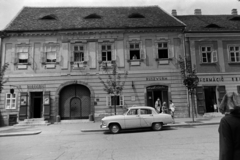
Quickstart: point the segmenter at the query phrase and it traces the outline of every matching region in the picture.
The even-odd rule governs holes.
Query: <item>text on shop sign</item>
[[[27,88],[30,89],[44,89],[45,87],[45,85],[41,84],[36,84],[32,85],[27,85]]]
[[[147,77],[146,80],[149,81],[158,81],[167,80],[167,77]]]

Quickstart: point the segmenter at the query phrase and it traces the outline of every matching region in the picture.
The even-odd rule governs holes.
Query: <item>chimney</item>
[[[174,8],[172,11],[172,16],[177,16],[177,12]]]
[[[237,10],[238,9],[232,9],[232,15],[238,15]]]
[[[202,9],[195,9],[195,13],[193,14],[198,15],[202,15],[201,10]]]

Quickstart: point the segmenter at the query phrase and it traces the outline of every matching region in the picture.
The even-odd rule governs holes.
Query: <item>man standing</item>
[[[171,111],[171,115],[174,120],[174,118],[175,106],[173,102],[171,101],[173,100],[168,101],[170,102],[170,106],[169,107]]]
[[[155,103],[155,108],[158,113],[161,113],[161,102],[160,98],[157,98],[157,99]]]

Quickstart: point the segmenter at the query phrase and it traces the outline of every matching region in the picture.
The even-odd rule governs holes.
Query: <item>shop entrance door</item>
[[[214,112],[214,104],[217,104],[216,95],[216,86],[204,86],[205,103],[206,108],[206,112]]]
[[[169,101],[168,94],[168,86],[158,85],[154,85],[156,86],[151,86],[147,87],[147,106],[155,107],[155,103],[159,97],[161,104],[164,102],[166,102],[168,107],[169,103],[167,102]]]
[[[32,92],[30,93],[31,99],[30,114],[30,118],[40,118],[42,117],[43,105],[42,106],[43,93],[41,92]]]

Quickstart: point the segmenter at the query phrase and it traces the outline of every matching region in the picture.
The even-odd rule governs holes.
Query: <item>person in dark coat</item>
[[[240,95],[238,95],[234,93],[227,93],[223,98],[219,108],[222,113],[225,113],[225,116],[221,119],[219,127],[219,155],[219,160],[239,160],[240,158]]]

